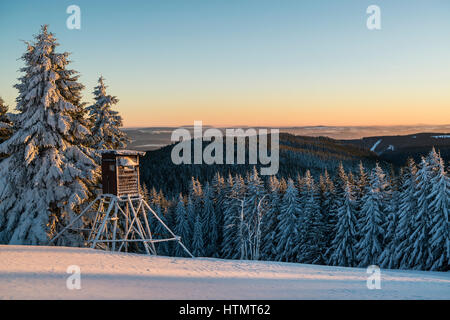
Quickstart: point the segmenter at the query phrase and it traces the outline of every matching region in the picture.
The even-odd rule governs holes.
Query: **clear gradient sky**
[[[261,126],[350,125],[450,124],[450,0],[212,0],[152,0],[148,1],[80,0],[0,0],[0,95],[13,108],[17,91],[12,87],[19,75],[18,70],[23,63],[18,59],[26,48],[20,40],[30,40],[42,24],[49,24],[61,44],[59,50],[72,52],[72,67],[81,73],[81,81],[86,87],[84,95],[86,101],[91,102],[93,89],[99,76],[105,76],[111,94],[121,99],[118,108],[124,119],[125,126],[167,126],[192,125],[194,120],[202,120],[204,124],[220,126],[237,125]],[[366,28],[366,9],[371,3],[381,7],[382,31],[371,31]],[[66,29],[66,7],[72,3],[81,7],[81,30]]]

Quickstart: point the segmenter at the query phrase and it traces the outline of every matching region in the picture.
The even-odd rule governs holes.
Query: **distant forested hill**
[[[317,177],[326,170],[333,177],[340,162],[342,162],[346,170],[357,172],[358,163],[362,162],[366,168],[373,168],[376,162],[380,160],[376,154],[367,150],[360,146],[348,144],[330,138],[297,136],[286,133],[280,133],[280,167],[277,176],[286,178],[290,177],[295,178],[298,174],[302,175],[309,169],[313,176]],[[212,180],[217,171],[223,176],[239,174],[244,175],[252,169],[254,165],[208,165],[204,164],[200,165],[189,164],[175,165],[171,159],[171,152],[174,145],[169,145],[158,150],[148,151],[141,163],[141,180],[149,188],[153,187],[157,190],[161,190],[167,195],[175,195],[180,192],[187,193],[192,177],[196,178],[202,183]],[[381,161],[381,165],[386,168],[390,167],[387,162]],[[203,147],[207,146],[210,142],[204,142]],[[224,144],[224,155],[226,149]],[[256,167],[260,167],[259,163]]]
[[[418,134],[390,136],[376,136],[359,139],[349,140],[342,140],[343,143],[352,145],[376,152],[380,158],[386,161],[391,162],[398,166],[404,166],[408,158],[412,158],[417,162],[419,162],[421,157],[427,155],[430,149],[434,147],[441,155],[445,162],[450,161],[450,133],[416,133]]]

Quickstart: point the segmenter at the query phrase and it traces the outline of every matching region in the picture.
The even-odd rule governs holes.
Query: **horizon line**
[[[357,128],[368,127],[415,127],[413,126],[423,127],[428,126],[433,127],[444,127],[449,126],[450,128],[450,123],[444,124],[432,124],[420,123],[418,124],[412,124],[372,125],[301,125],[275,126],[271,125],[269,126],[265,126],[257,125],[259,126],[243,125],[219,125],[219,126],[207,124],[202,124],[202,127],[223,128],[277,128],[281,129],[296,128],[316,128],[320,127],[324,128],[347,127]],[[123,126],[122,129],[130,129],[153,128],[185,128],[194,127],[194,124],[188,125],[155,125],[133,126]]]

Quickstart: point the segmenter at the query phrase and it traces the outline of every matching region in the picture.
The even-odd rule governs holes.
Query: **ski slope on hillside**
[[[119,253],[110,253],[92,249],[57,247],[0,246],[0,299],[7,299],[450,299],[450,273],[410,271],[393,271],[381,270],[381,289],[369,290],[366,285],[368,275],[365,269],[318,266],[289,263],[222,260],[218,259],[200,258],[193,259],[149,256]],[[73,264],[79,266],[81,271],[81,290],[67,290],[66,282],[69,276],[66,269]]]
[[[380,139],[376,142],[375,143],[371,148],[370,151],[375,152],[375,150],[377,147],[382,141],[382,139]]]

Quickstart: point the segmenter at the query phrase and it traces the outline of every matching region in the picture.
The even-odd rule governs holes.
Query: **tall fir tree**
[[[259,175],[256,167],[253,167],[252,173],[248,175],[246,183],[247,186],[246,191],[246,196],[244,205],[245,207],[245,224],[246,224],[248,233],[249,255],[246,259],[254,259],[258,260],[260,256],[261,245],[262,241],[262,219],[266,210],[265,201],[264,203],[265,193],[264,184]]]
[[[324,173],[320,180],[320,206],[322,214],[326,222],[325,235],[324,241],[325,245],[322,249],[321,256],[325,258],[325,262],[327,262],[329,258],[327,254],[332,242],[334,238],[334,232],[336,227],[337,221],[337,216],[339,204],[339,199],[337,199],[334,183],[330,177],[326,169]]]
[[[431,234],[430,243],[432,259],[431,270],[442,271],[449,271],[450,261],[450,226],[449,222],[450,204],[450,179],[447,175],[443,159],[433,150],[429,156],[433,160],[429,161],[435,165],[434,175],[430,178],[431,186],[431,192],[428,197],[430,201],[429,208],[431,215]]]
[[[245,190],[245,185],[241,176],[237,176],[233,179],[230,175],[226,182],[230,188],[230,193],[224,202],[225,207],[224,212],[223,240],[221,247],[223,257],[229,259],[238,259],[240,255],[240,250],[239,248],[240,244],[239,229],[241,206],[240,200],[243,201]]]
[[[109,95],[105,92],[107,87],[104,83],[104,77],[99,77],[98,84],[93,91],[95,103],[87,108],[92,126],[92,134],[90,142],[93,148],[100,150],[103,149],[124,149],[129,141],[125,133],[119,128],[123,125],[122,118],[117,111],[113,110],[112,107],[117,104],[119,100],[114,96]]]
[[[149,194],[149,204],[152,205],[160,204],[159,194],[158,193],[155,188],[156,187],[152,187]]]
[[[222,228],[224,221],[224,213],[223,213],[226,196],[230,191],[227,184],[224,179],[218,171],[214,176],[212,183],[212,187],[214,191],[214,201],[213,201],[216,217],[218,229],[218,238],[217,242],[218,244],[217,251],[218,251],[216,255],[219,256],[221,255],[220,250],[220,245],[223,240],[223,228]]]
[[[218,227],[216,214],[214,208],[213,195],[214,197],[213,189],[207,182],[204,189],[203,204],[203,221],[204,233],[203,238],[205,246],[205,252],[206,256],[213,257],[219,257],[218,236]]]
[[[289,178],[286,191],[282,199],[281,210],[278,220],[278,225],[277,227],[278,233],[277,256],[275,260],[287,262],[292,262],[296,260],[298,250],[299,228],[298,224],[299,220],[300,211],[298,195],[298,191],[294,184],[293,180]]]
[[[369,182],[369,178],[367,174],[363,164],[361,160],[358,166],[359,175],[356,183],[356,197],[362,199],[366,193],[368,184]]]
[[[360,220],[358,229],[361,235],[356,247],[357,249],[357,259],[361,267],[367,267],[370,265],[379,265],[379,258],[382,252],[384,239],[384,232],[383,228],[384,222],[384,217],[386,213],[386,192],[387,184],[383,170],[382,170],[377,163],[371,174],[368,189],[362,200],[362,208],[359,216]]]
[[[411,254],[413,250],[412,235],[414,231],[414,219],[417,206],[416,192],[417,190],[417,167],[413,159],[409,158],[408,161],[407,166],[404,168],[401,181],[402,183],[399,202],[398,225],[396,229],[398,240],[398,245],[395,249],[393,258],[394,264],[398,264],[399,268],[406,269],[412,268],[412,263]]]
[[[357,223],[356,214],[356,205],[352,186],[349,181],[346,181],[346,185],[344,189],[344,198],[338,210],[338,219],[335,232],[335,237],[330,248],[329,261],[330,265],[351,267],[356,266],[356,251],[357,231],[356,227]]]
[[[139,185],[139,193],[142,197],[147,203],[150,203],[150,194],[147,187],[145,183],[141,184],[143,185]]]
[[[387,208],[385,224],[383,228],[385,233],[383,251],[380,257],[380,266],[384,268],[395,269],[399,268],[399,262],[395,254],[396,248],[398,248],[400,244],[399,228],[400,212],[401,187],[403,184],[401,180],[403,176],[403,169],[401,169],[399,177],[392,174],[390,189],[391,197]]]
[[[194,204],[190,196],[188,195],[186,206],[186,212],[189,230],[189,231],[191,235],[191,238],[188,240],[191,241],[194,233],[195,221],[197,216],[197,212],[195,212]]]
[[[275,259],[277,251],[276,249],[277,243],[277,225],[278,217],[280,213],[280,183],[274,175],[269,178],[269,187],[268,196],[269,208],[263,218],[262,225],[262,260],[271,260]]]
[[[354,192],[353,187],[345,170],[342,162],[340,162],[338,166],[336,182],[335,183],[336,191],[338,196],[341,200],[341,202],[344,198],[344,195],[346,191],[348,181],[349,182],[352,189],[353,194]],[[356,196],[354,193],[353,195],[356,200]]]
[[[279,188],[281,196],[282,194],[283,196],[286,191],[287,187],[287,182],[285,178],[283,176],[280,180]]]
[[[167,231],[164,227],[156,218],[149,214],[149,222],[151,229],[153,232],[153,239],[166,239],[170,236]],[[158,242],[155,244],[156,250],[158,255],[162,255],[165,256],[169,255],[169,244],[166,242]],[[163,211],[159,203],[155,205],[155,212],[162,221],[167,225],[167,221],[164,216]]]
[[[423,156],[421,162],[417,175],[417,187],[415,197],[417,200],[417,205],[414,216],[413,221],[411,240],[412,247],[411,250],[410,260],[408,264],[411,268],[421,270],[426,270],[430,268],[432,264],[432,254],[430,246],[431,215],[430,206],[430,201],[429,196],[431,192],[431,183],[432,169],[428,160]]]
[[[73,96],[78,96],[83,85],[69,79],[76,79],[76,71],[67,69],[69,53],[56,53],[58,44],[54,34],[50,33],[47,26],[42,26],[40,33],[36,35],[34,43],[27,43],[27,50],[22,58],[26,65],[20,70],[24,73],[16,87],[19,92],[16,109],[18,113],[15,117],[15,125],[17,129],[9,139],[0,145],[0,153],[11,155],[0,163],[0,243],[23,244],[47,244],[49,239],[75,217],[76,213],[85,200],[89,198],[98,175],[98,171],[93,157],[94,151],[82,144],[91,132],[83,124],[79,106],[74,97],[67,98],[67,91],[73,90]],[[67,233],[57,241],[65,245],[80,245],[82,240],[79,234]],[[82,220],[74,227],[81,226]]]
[[[203,188],[201,184],[198,180],[193,177],[191,177],[191,182],[189,188],[189,197],[191,200],[193,204],[193,210],[201,215],[202,220],[203,218]]]
[[[298,242],[299,248],[297,259],[297,261],[310,264],[314,263],[319,264],[323,264],[325,258],[322,254],[322,249],[325,245],[325,240],[326,224],[319,205],[319,194],[315,184],[315,182],[309,170],[307,170],[304,179],[304,189],[301,198],[302,205],[301,216],[302,218],[299,222],[299,238]]]
[[[193,236],[192,245],[192,254],[196,257],[202,257],[205,255],[205,251],[203,239],[203,224],[201,219],[200,214],[196,214],[196,218],[195,219]]]
[[[176,207],[175,212],[176,223],[174,231],[177,236],[181,237],[181,240],[186,247],[191,251],[191,245],[190,241],[191,237],[190,229],[188,221],[187,216],[184,200],[183,196],[180,194],[178,202]],[[175,245],[175,255],[179,257],[185,257],[186,253],[184,249],[179,245]]]
[[[363,165],[362,161],[360,161],[358,168],[359,173],[358,177],[355,182],[354,186],[355,194],[356,207],[357,215],[357,219],[360,220],[361,218],[360,214],[362,210],[363,204],[363,199],[369,189],[369,177]],[[358,234],[358,236],[358,242],[360,239]]]

